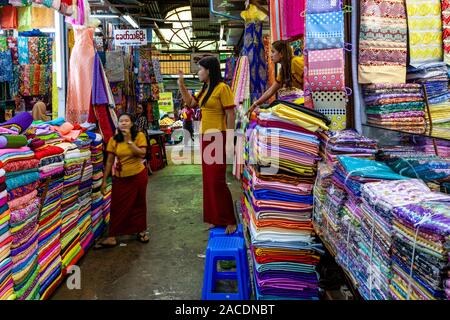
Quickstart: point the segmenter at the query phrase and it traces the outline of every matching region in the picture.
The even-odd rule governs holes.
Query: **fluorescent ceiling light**
[[[134,28],[139,28],[139,26],[135,20],[129,15],[124,15],[123,18]]]
[[[108,14],[100,15],[102,14],[95,14],[91,15],[92,18],[105,19],[110,19],[119,18],[119,16],[118,15]]]

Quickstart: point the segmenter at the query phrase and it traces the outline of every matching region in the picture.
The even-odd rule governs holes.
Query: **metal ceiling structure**
[[[161,31],[163,29],[171,29],[176,33],[186,33],[186,29],[189,29],[189,43],[184,42],[181,46],[184,50],[198,49],[206,43],[219,42],[222,27],[227,46],[236,46],[242,40],[243,28],[243,21],[239,21],[239,12],[245,8],[246,2],[256,4],[260,7],[267,8],[267,0],[156,0],[89,0],[91,11],[100,14],[105,13],[128,14],[136,20],[141,28],[153,28],[160,41],[168,47],[172,39],[165,39]],[[176,9],[189,6],[191,13],[191,18],[187,21],[182,21],[182,27],[180,27],[180,17],[172,15],[170,19],[166,19],[167,15]],[[214,7],[213,11],[221,10],[225,13],[224,16],[211,14],[211,5]],[[227,19],[226,17],[233,14],[236,19]],[[180,39],[180,37],[175,36],[170,38]],[[231,14],[228,10],[234,10]],[[174,28],[175,24],[179,28]]]

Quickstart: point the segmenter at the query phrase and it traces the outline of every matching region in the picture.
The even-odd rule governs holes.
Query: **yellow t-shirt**
[[[126,141],[119,143],[112,138],[108,141],[107,151],[115,155],[117,162],[115,173],[115,177],[127,177],[136,175],[140,173],[145,167],[143,163],[143,159],[135,156],[132,151],[132,150]],[[143,132],[139,132],[135,138],[134,142],[139,148],[143,147],[147,147],[147,141]]]
[[[304,66],[304,57],[302,56],[294,56],[291,62],[291,74],[292,86],[299,89],[303,90],[303,86]],[[277,83],[281,83],[281,73],[279,73],[276,79]]]
[[[207,92],[206,90],[199,93],[194,97],[195,99],[201,107],[202,117],[200,131],[201,133],[205,133],[210,130],[226,131],[226,114],[225,110],[235,108],[233,91],[225,82],[220,82],[214,89],[211,95],[205,105],[201,104]]]

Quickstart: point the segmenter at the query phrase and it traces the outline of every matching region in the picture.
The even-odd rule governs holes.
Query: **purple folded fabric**
[[[27,112],[21,112],[9,120],[1,124],[0,125],[1,128],[16,130],[20,133],[24,132],[25,131],[29,128],[33,121],[33,118],[31,114]]]

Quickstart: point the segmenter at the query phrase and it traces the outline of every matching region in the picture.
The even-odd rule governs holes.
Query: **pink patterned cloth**
[[[326,50],[316,50],[308,51],[308,68],[307,83],[311,91],[341,91],[345,90],[344,61],[344,53],[343,49],[330,49]]]

